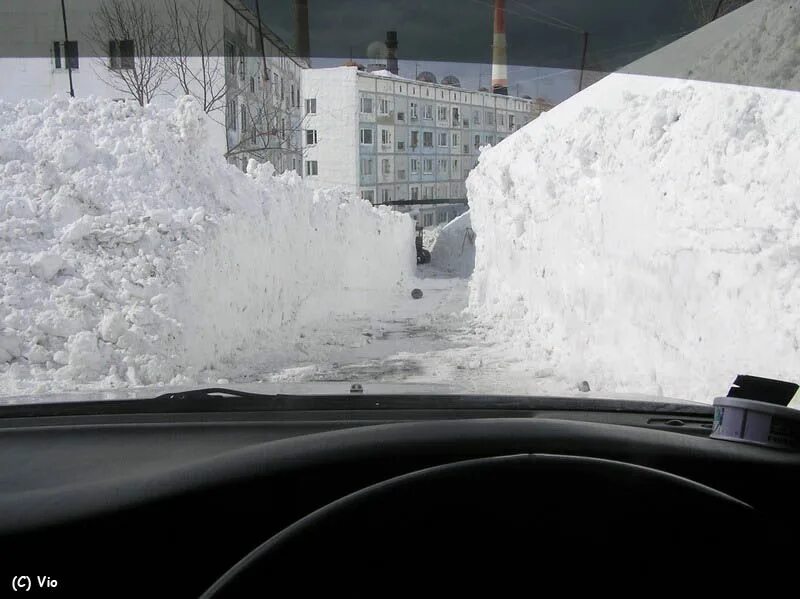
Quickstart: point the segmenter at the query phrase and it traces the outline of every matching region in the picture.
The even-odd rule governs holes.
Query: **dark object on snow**
[[[417,289],[412,290],[411,294],[413,299],[420,299],[424,296],[422,290],[417,288]]]
[[[361,384],[357,383],[353,383],[351,386],[350,393],[363,393],[363,387]]]
[[[416,231],[416,240],[417,264],[426,264],[430,263],[431,259],[431,252],[423,248],[423,230],[422,226],[418,224]]]
[[[590,392],[590,387],[588,382],[586,381],[582,381],[578,386],[579,391],[584,392]]]

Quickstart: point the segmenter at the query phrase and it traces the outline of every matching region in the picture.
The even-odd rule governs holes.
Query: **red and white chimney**
[[[492,90],[495,94],[504,95],[508,95],[507,41],[506,37],[505,18],[505,0],[495,0],[494,21],[493,52],[492,81]]]

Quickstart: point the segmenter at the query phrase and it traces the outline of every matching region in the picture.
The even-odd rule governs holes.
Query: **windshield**
[[[613,0],[415,0],[410,2],[293,0],[6,0],[0,7],[0,394],[20,402],[70,392],[143,390],[154,397],[169,389],[335,383],[337,390],[389,383],[405,390],[543,395],[622,394],[712,402],[740,373],[791,381],[800,377],[800,135],[799,4],[780,0]]]

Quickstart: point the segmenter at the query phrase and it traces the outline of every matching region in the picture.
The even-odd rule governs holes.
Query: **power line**
[[[552,21],[558,23],[562,25],[566,28],[570,28],[576,32],[582,33],[584,29],[575,25],[553,16],[545,13],[531,6],[522,0],[515,0],[515,2],[532,12]]]
[[[582,33],[582,30],[574,27],[575,26],[566,26],[561,24],[535,17],[531,15],[522,13],[506,8],[505,12],[528,20],[559,29]],[[490,2],[486,0],[471,0],[474,2],[494,9],[494,5]]]

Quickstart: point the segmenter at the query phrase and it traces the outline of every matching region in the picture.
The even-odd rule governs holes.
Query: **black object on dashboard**
[[[726,397],[754,400],[781,406],[787,406],[799,389],[800,385],[793,383],[746,375],[738,375]]]

